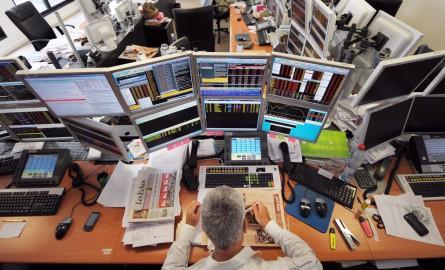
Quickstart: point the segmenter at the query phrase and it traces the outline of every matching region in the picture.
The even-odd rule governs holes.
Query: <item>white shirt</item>
[[[256,255],[256,252],[249,247],[245,247],[237,254],[229,260],[222,262],[216,261],[210,256],[199,261],[190,267],[188,267],[188,258],[194,231],[194,227],[186,224],[183,225],[181,236],[173,243],[168,252],[166,259],[162,268],[164,270],[191,269],[195,270],[200,269],[225,270],[234,269],[264,269],[283,270],[287,269],[312,270],[323,269],[322,265],[316,257],[314,253],[302,239],[287,230],[283,229],[272,220],[266,225],[265,230],[281,248],[287,257],[280,257],[276,260],[266,261]]]

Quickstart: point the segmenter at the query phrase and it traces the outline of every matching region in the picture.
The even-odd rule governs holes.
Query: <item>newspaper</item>
[[[279,226],[285,229],[287,228],[285,221],[282,198],[279,190],[249,189],[235,189],[242,194],[246,207],[260,201],[265,205],[268,210],[271,219],[275,221]],[[247,215],[248,224],[247,231],[244,235],[243,246],[278,246],[268,234]],[[203,230],[200,223],[196,227],[195,236],[192,242],[195,245],[202,245],[211,247],[212,245]],[[202,204],[202,200],[205,196],[206,189],[199,190],[198,199]],[[178,226],[177,233],[177,239],[181,233],[180,226]],[[181,222],[181,223],[185,223],[185,214]]]
[[[179,195],[180,183],[180,174],[176,171],[161,171],[150,168],[142,168],[133,182],[126,210],[126,221],[131,222],[144,222],[173,220],[175,215],[175,203],[176,199]]]

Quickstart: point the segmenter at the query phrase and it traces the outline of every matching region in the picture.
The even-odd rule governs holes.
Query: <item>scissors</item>
[[[382,229],[386,228],[385,227],[384,222],[383,224],[383,220],[381,216],[377,214],[373,214],[372,216],[373,220],[377,222],[377,228]]]

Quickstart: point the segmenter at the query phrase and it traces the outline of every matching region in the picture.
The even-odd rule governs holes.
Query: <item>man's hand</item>
[[[197,224],[199,220],[200,214],[200,205],[198,201],[193,200],[190,204],[186,211],[186,224],[188,224],[195,227]]]
[[[268,223],[271,220],[267,209],[262,202],[258,202],[254,207],[253,205],[253,209],[256,221],[264,228]]]

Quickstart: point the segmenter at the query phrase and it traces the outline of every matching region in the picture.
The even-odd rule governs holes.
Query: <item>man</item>
[[[286,257],[271,261],[266,261],[261,258],[249,247],[242,247],[243,235],[247,227],[245,216],[245,208],[242,196],[235,190],[226,186],[220,186],[208,192],[201,207],[196,201],[192,202],[186,213],[186,223],[182,228],[182,235],[171,245],[162,269],[187,269],[189,253],[194,233],[194,228],[197,224],[200,216],[203,230],[215,246],[215,251],[208,257],[199,261],[188,269],[207,269],[218,270],[241,269],[271,269],[275,270],[296,269],[308,270],[323,268],[313,252],[304,241],[297,236],[279,227],[275,222],[270,219],[267,209],[261,202],[253,206],[255,218],[262,227],[282,249]]]

